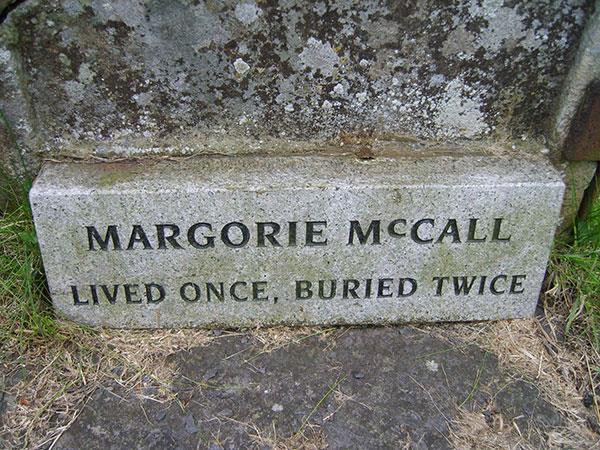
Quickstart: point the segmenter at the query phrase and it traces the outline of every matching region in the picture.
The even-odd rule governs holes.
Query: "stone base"
[[[530,316],[535,309],[565,188],[558,172],[546,160],[520,160],[499,156],[465,155],[457,156],[384,157],[363,161],[350,156],[198,158],[179,162],[170,161],[108,164],[50,163],[43,168],[30,195],[50,289],[57,312],[86,324],[130,328],[209,326],[233,327],[273,324],[321,324],[483,320]]]

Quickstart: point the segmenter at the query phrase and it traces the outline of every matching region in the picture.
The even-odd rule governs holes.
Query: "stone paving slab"
[[[144,399],[138,394],[125,392],[115,384],[98,390],[69,430],[65,432],[54,448],[61,449],[215,449],[272,448],[264,442],[256,439],[257,434],[285,440],[304,427],[305,434],[317,433],[328,449],[390,449],[403,447],[414,449],[451,449],[448,424],[457,415],[458,407],[488,415],[501,414],[506,424],[516,422],[525,437],[534,426],[542,430],[562,425],[560,413],[541,398],[537,388],[525,380],[500,370],[495,356],[475,346],[438,338],[418,328],[391,328],[340,329],[334,338],[310,337],[270,353],[261,353],[263,346],[244,335],[223,336],[208,345],[175,354],[170,357],[180,371],[173,385],[180,401],[165,405]]]

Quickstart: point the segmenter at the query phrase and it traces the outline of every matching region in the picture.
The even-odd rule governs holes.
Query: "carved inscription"
[[[153,250],[182,249],[187,246],[199,249],[206,249],[221,245],[233,248],[240,248],[249,246],[260,247],[280,247],[325,246],[329,243],[326,234],[328,224],[326,220],[301,222],[293,221],[284,223],[272,222],[257,222],[251,225],[240,222],[230,222],[219,228],[207,222],[198,222],[186,228],[172,223],[149,225],[135,224],[123,229],[115,225],[100,227],[93,225],[86,226],[88,250],[132,250],[136,249]],[[454,243],[473,243],[510,241],[510,236],[503,233],[503,218],[495,218],[486,227],[480,218],[471,218],[461,222],[456,219],[436,222],[432,217],[409,222],[405,219],[395,219],[384,225],[380,220],[373,220],[366,226],[355,220],[349,221],[346,245],[381,245],[382,233],[386,233],[391,238],[407,238],[418,244],[442,243],[446,241]]]
[[[89,306],[120,303],[131,304],[157,304],[171,298],[188,303],[235,302],[266,302],[277,303],[280,297],[301,301],[306,300],[403,298],[413,296],[420,288],[420,283],[415,277],[399,277],[292,280],[290,292],[278,296],[269,281],[249,280],[237,280],[229,283],[217,280],[189,280],[174,286],[166,286],[153,281],[131,284],[92,284],[84,286],[69,285],[70,292],[74,306]],[[175,251],[187,248],[208,251],[218,245],[233,248],[256,247],[311,247],[328,246],[334,237],[328,235],[328,222],[324,220],[312,221],[262,222],[248,223],[233,221],[219,227],[209,222],[198,222],[186,227],[175,223],[135,224],[125,227],[112,224],[103,226],[85,225],[87,239],[84,244],[87,251]],[[445,243],[469,245],[486,243],[493,244],[507,243],[512,239],[504,217],[487,220],[479,218],[437,220],[433,218],[411,220],[400,218],[384,223],[380,220],[365,222],[350,220],[345,234],[345,246],[402,245],[432,245]],[[448,295],[461,296],[492,294],[496,295],[517,295],[525,293],[523,285],[526,274],[487,274],[460,274],[429,278],[427,282],[428,294],[439,297]]]
[[[276,324],[343,324],[470,320],[527,317],[535,311],[561,203],[563,185],[559,174],[546,162],[481,155],[426,156],[409,151],[406,157],[383,156],[366,161],[344,156],[197,157],[178,161],[151,161],[108,164],[48,163],[31,190],[31,202],[53,303],[57,312],[78,321],[94,325],[134,328],[206,326],[249,326]]]

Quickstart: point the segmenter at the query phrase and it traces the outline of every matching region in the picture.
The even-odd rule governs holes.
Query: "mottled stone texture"
[[[566,421],[557,408],[546,401],[536,386],[517,373],[508,373],[496,356],[464,341],[457,341],[448,329],[415,329],[411,327],[346,328],[333,335],[298,338],[288,345],[281,345],[267,352],[257,339],[239,333],[225,334],[197,348],[178,351],[167,358],[175,374],[167,386],[183,401],[167,403],[150,400],[156,382],[148,376],[141,389],[129,390],[114,381],[96,390],[74,422],[55,443],[54,450],[116,450],[121,449],[176,450],[184,449],[221,450],[284,448],[325,448],[329,450],[370,449],[452,450],[451,421],[457,419],[461,408],[487,417],[502,418],[505,424],[514,423],[532,448],[544,448],[546,435],[567,425]],[[287,437],[296,434],[304,426],[305,433],[317,426],[322,440],[307,440],[299,444],[288,444]],[[323,395],[333,387],[346,395]],[[262,444],[255,436],[269,436],[269,445]]]
[[[600,80],[600,13],[599,2],[596,10],[589,18],[575,57],[570,69],[559,99],[557,113],[554,118],[554,123],[551,129],[550,137],[556,147],[562,147],[567,144],[567,138],[571,130],[572,123],[580,106],[591,100],[585,97],[591,94],[588,90],[594,82]],[[570,149],[565,149],[566,154],[570,153]]]
[[[177,162],[109,163],[50,163],[42,170],[31,192],[31,202],[51,295],[57,312],[87,324],[123,327],[241,326],[264,324],[322,324],[481,320],[530,316],[535,309],[559,212],[564,186],[557,171],[542,159],[487,155],[417,156],[413,154],[362,160],[350,156],[326,157],[203,157]]]
[[[492,0],[447,2],[421,1],[345,1],[315,2],[293,1],[180,1],[28,0],[11,12],[2,27],[1,76],[13,80],[1,89],[2,109],[20,138],[21,151],[80,156],[147,153],[237,153],[316,146],[365,138],[391,140],[407,135],[418,138],[452,140],[541,133],[550,113],[593,2],[584,0],[521,2]],[[15,107],[15,95],[25,103]]]

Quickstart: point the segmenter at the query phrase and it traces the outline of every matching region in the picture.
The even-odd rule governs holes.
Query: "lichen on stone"
[[[428,1],[418,3],[333,0],[329,2],[177,1],[27,0],[12,12],[0,31],[1,47],[23,63],[19,86],[27,103],[27,121],[32,121],[41,154],[103,153],[106,149],[131,147],[131,154],[160,153],[161,142],[171,142],[165,153],[235,153],[246,149],[230,147],[234,141],[259,149],[274,142],[332,142],[343,133],[366,133],[379,139],[407,136],[432,140],[488,139],[498,132],[516,135],[542,133],[592,4],[591,0],[563,0],[546,4],[505,2],[500,0],[462,1],[449,5]]]

